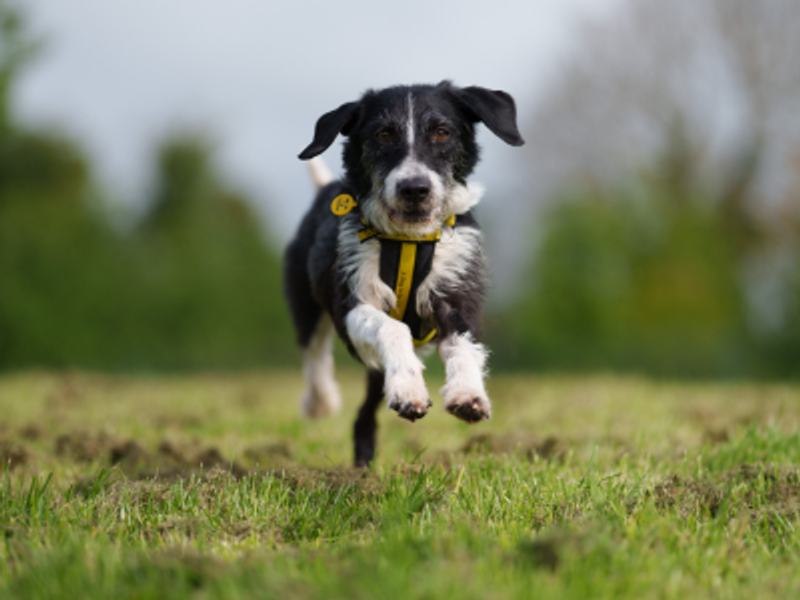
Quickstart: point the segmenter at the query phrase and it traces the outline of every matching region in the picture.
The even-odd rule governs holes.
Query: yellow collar
[[[358,232],[360,242],[363,242],[374,237],[396,241],[409,242],[439,241],[441,238],[441,228],[433,233],[423,236],[411,236],[400,234],[388,234],[380,232],[378,229],[369,226],[366,221],[362,218],[362,222],[365,227]],[[455,214],[448,217],[443,224],[453,228],[457,219]]]
[[[359,240],[363,242],[374,237],[381,239],[385,239],[406,242],[414,242],[437,241],[441,239],[441,229],[431,234],[424,236],[409,236],[401,234],[388,234],[380,232],[378,229],[369,226],[362,216],[363,229],[358,232]],[[340,194],[334,198],[331,204],[331,211],[337,216],[344,216],[358,206],[354,198],[349,194]],[[446,219],[443,224],[452,227],[455,225],[457,215],[453,214]]]

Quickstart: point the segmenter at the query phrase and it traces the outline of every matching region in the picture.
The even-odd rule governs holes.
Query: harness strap
[[[428,330],[423,329],[426,324],[418,313],[416,303],[416,294],[420,284],[430,273],[436,244],[441,238],[441,229],[427,236],[415,237],[398,234],[386,234],[369,225],[362,217],[363,228],[357,233],[361,244],[376,237],[380,244],[380,278],[394,290],[397,303],[389,312],[389,316],[408,325],[412,333],[413,344],[417,347],[423,346],[435,338],[438,330],[433,327]],[[357,207],[357,202],[348,194],[341,194],[335,198],[331,205],[332,212],[338,216],[344,216]],[[447,218],[443,224],[452,227],[456,224],[456,214]]]
[[[406,324],[411,331],[413,343],[417,347],[423,346],[435,338],[438,330],[419,315],[416,303],[417,289],[431,271],[436,244],[441,238],[441,229],[427,236],[413,238],[408,236],[384,234],[371,227],[361,219],[365,226],[358,234],[362,243],[370,239],[376,238],[380,244],[380,275],[382,280],[395,291],[396,306],[389,311],[389,316]],[[444,223],[449,226],[454,226],[456,217],[452,215]]]
[[[416,303],[416,297],[419,286],[431,271],[436,241],[422,241],[406,242],[379,238],[380,248],[380,279],[394,290],[397,305],[389,311],[389,316],[408,325],[416,346],[424,345],[435,337],[436,329],[431,327],[430,323],[419,315]]]
[[[364,226],[358,233],[359,239],[361,243],[376,236],[377,238],[397,241],[412,242],[437,241],[441,240],[441,229],[431,234],[420,237],[413,237],[400,234],[388,234],[380,232],[378,229],[369,226],[366,221],[362,217],[362,222]],[[457,215],[454,214],[444,221],[445,226],[454,227]]]
[[[396,280],[395,291],[396,299],[397,303],[396,308],[390,310],[389,315],[393,318],[402,321],[406,311],[410,295],[412,283],[414,278],[414,270],[417,252],[417,244],[413,243],[402,243],[401,248]]]

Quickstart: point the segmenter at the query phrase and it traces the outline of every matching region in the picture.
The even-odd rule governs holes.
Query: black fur
[[[309,159],[325,151],[339,134],[347,136],[343,153],[345,177],[322,188],[285,254],[285,288],[300,347],[309,347],[324,311],[330,315],[338,334],[356,358],[361,359],[349,336],[346,323],[347,314],[360,303],[342,266],[353,262],[361,247],[353,240],[342,246],[340,230],[356,232],[362,219],[371,215],[412,234],[441,225],[430,215],[438,215],[464,186],[479,158],[474,123],[481,122],[507,143],[520,146],[523,142],[516,125],[516,111],[513,99],[507,93],[476,87],[458,88],[447,82],[434,86],[401,86],[365,93],[358,102],[349,102],[322,116],[317,123],[312,143],[300,155],[300,159]],[[470,248],[459,260],[467,275],[440,288],[431,297],[432,319],[438,331],[438,341],[455,334],[470,333],[475,340],[480,336],[480,315],[486,289],[486,272],[480,247]],[[382,399],[386,377],[382,371],[369,369],[367,395],[354,427],[356,465],[367,466],[375,452],[376,410]],[[345,192],[357,199],[358,209],[343,217],[334,216],[329,209],[333,198]],[[455,228],[478,228],[468,207],[458,214]],[[467,421],[480,420],[486,416],[460,406],[452,413]],[[402,166],[410,156],[423,171],[403,175]],[[413,420],[425,414],[396,408],[400,415]],[[397,189],[385,189],[391,179]]]
[[[369,370],[367,374],[367,395],[361,407],[356,421],[354,425],[355,467],[365,467],[369,465],[374,456],[376,445],[376,434],[377,428],[376,411],[383,397],[383,390],[385,378],[381,371]]]

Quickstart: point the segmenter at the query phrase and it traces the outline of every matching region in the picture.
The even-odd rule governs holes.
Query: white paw
[[[480,389],[474,389],[461,385],[457,382],[448,382],[441,390],[444,397],[444,406],[446,410],[458,418],[469,423],[476,423],[491,418],[491,403],[485,392]]]
[[[391,374],[387,372],[386,376],[385,393],[389,408],[396,411],[400,416],[413,422],[425,416],[432,405],[425,383],[420,370],[409,368],[403,372]]]
[[[302,413],[305,417],[314,419],[327,417],[332,415],[339,411],[342,403],[340,394],[338,388],[333,381],[328,385],[307,385],[302,397],[301,404]]]

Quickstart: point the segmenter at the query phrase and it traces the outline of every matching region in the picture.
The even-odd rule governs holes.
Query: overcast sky
[[[366,89],[401,83],[430,83],[451,78],[457,85],[479,85],[508,91],[516,98],[523,118],[564,48],[575,42],[576,25],[582,17],[607,11],[617,0],[431,1],[330,0],[281,2],[261,0],[25,0],[22,4],[36,34],[46,42],[45,51],[25,74],[14,100],[19,114],[27,123],[54,124],[76,136],[88,149],[104,183],[130,203],[142,199],[153,148],[168,131],[183,127],[199,127],[213,134],[223,167],[258,205],[270,228],[285,240],[310,202],[312,192],[305,165],[295,157],[309,142],[316,119],[324,112],[353,99]],[[519,152],[481,132],[485,158],[474,178],[488,186],[487,203],[493,194],[513,194],[515,173],[520,171]],[[335,173],[339,170],[339,144],[323,155]]]

